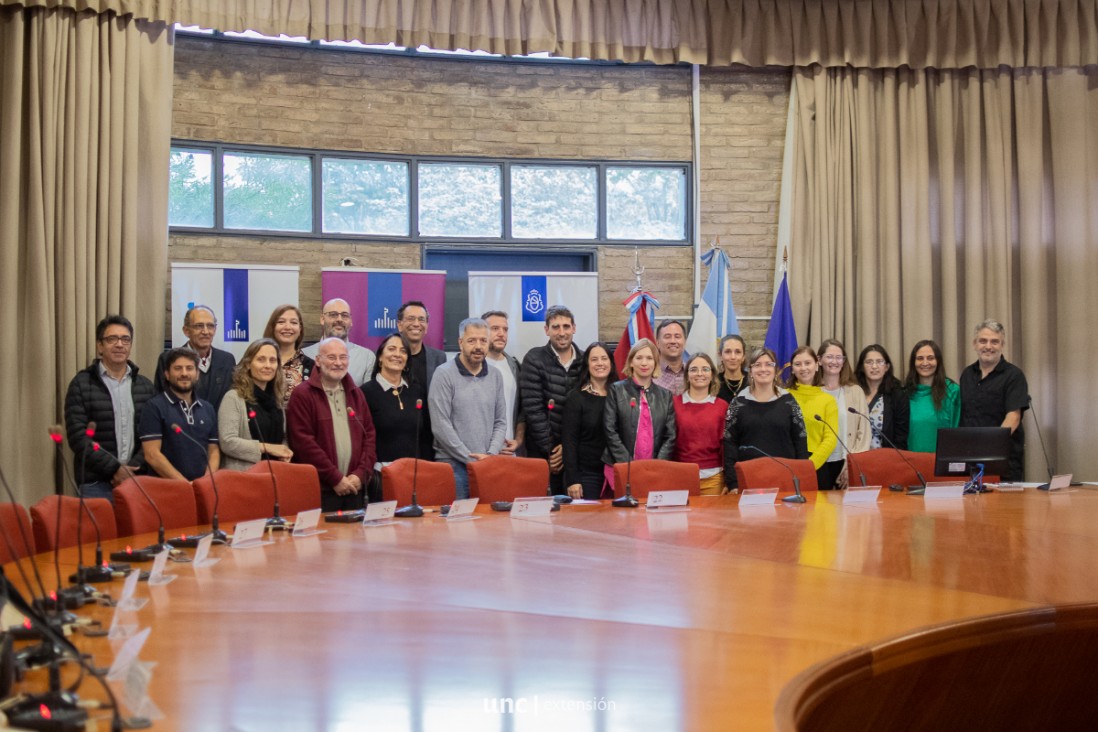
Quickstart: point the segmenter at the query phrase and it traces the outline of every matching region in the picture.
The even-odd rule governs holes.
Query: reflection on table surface
[[[614,730],[771,729],[775,700],[788,680],[810,665],[857,646],[920,626],[984,614],[1098,598],[1098,575],[1090,566],[1098,550],[1098,493],[1085,489],[1059,496],[1038,492],[994,493],[938,502],[883,491],[876,504],[843,506],[840,494],[811,496],[807,504],[738,509],[735,496],[692,498],[689,512],[659,515],[605,505],[566,507],[549,519],[522,521],[480,507],[480,521],[448,522],[433,514],[380,527],[322,524],[326,534],[300,539],[277,533],[271,546],[249,550],[213,549],[223,560],[209,568],[168,565],[179,578],[170,585],[138,589],[152,600],[137,616],[153,632],[141,658],[158,661],[150,693],[166,716],[157,729]],[[112,655],[106,639],[77,639],[104,666]],[[82,610],[110,622],[109,609]],[[65,550],[61,560],[71,568],[76,550]],[[141,541],[109,542],[111,548]]]

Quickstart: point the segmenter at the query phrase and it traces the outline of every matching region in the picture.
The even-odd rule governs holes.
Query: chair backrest
[[[769,458],[762,457],[744,461],[738,461],[735,465],[739,489],[771,488],[776,487],[783,491],[793,491],[794,487],[790,469],[798,477],[802,491],[815,491],[819,487],[814,466],[810,460],[799,460],[783,458]],[[779,462],[783,465],[778,465],[775,461]]]
[[[907,486],[920,485],[916,468],[927,482],[965,480],[958,476],[942,476],[934,474],[935,464],[935,454],[931,453],[894,450],[890,448],[880,448],[860,453],[848,454],[848,474],[852,482],[860,481],[860,474],[864,473],[868,484],[886,487],[892,484]],[[987,482],[998,482],[999,476],[985,475],[983,479]]]
[[[35,554],[37,550],[30,520],[26,509],[19,504],[7,503],[0,503],[0,525],[3,531],[3,535],[0,539],[0,564],[5,564],[11,561]]]
[[[410,504],[414,477],[418,504],[432,506],[449,504],[454,500],[456,493],[455,480],[453,470],[449,464],[422,460],[417,461],[413,458],[401,458],[383,467],[381,474],[381,487],[384,500],[396,500],[400,506]]]
[[[280,506],[281,516],[293,516],[303,511],[321,507],[321,490],[319,478],[316,468],[310,464],[291,463],[273,460],[259,462],[249,468],[247,473],[265,475],[270,482],[272,470],[277,484]]]
[[[194,491],[190,483],[184,480],[169,479],[154,477],[139,477],[139,486],[131,476],[114,489],[114,506],[118,535],[123,537],[157,531],[159,524],[156,511],[141,491],[142,487],[149,496],[162,516],[166,529],[190,528],[199,525]]]
[[[483,505],[496,501],[511,501],[519,497],[538,497],[547,495],[549,483],[549,463],[543,459],[493,455],[467,464],[471,497],[478,497]]]
[[[193,482],[199,524],[211,524],[218,493],[220,497],[217,507],[219,522],[227,525],[243,521],[273,516],[274,493],[269,475],[231,470],[218,470],[213,477],[206,474]],[[216,481],[217,495],[215,493],[213,481]]]
[[[652,490],[689,490],[690,495],[700,495],[699,469],[697,464],[653,459],[632,460],[631,468],[629,462],[614,464],[615,487],[615,497],[625,496],[625,486],[628,479],[632,495],[639,499],[644,499]]]
[[[114,510],[111,502],[103,498],[88,498],[84,500],[84,515],[80,516],[81,501],[78,497],[50,495],[44,498],[31,507],[30,512],[37,551],[51,551],[80,544],[96,542],[96,524],[102,541],[118,537]],[[56,533],[58,519],[60,519],[60,534]],[[79,537],[77,531],[78,523],[80,527]]]

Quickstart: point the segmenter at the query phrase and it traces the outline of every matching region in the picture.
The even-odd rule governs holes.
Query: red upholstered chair
[[[794,488],[790,471],[775,463],[775,460],[791,468],[799,479],[801,491],[816,491],[818,487],[816,472],[811,461],[780,458],[773,459],[762,457],[744,461],[738,461],[735,466],[739,489],[779,488],[779,490],[792,492]]]
[[[427,506],[446,505],[454,500],[456,493],[455,480],[453,470],[449,464],[422,460],[417,461],[413,458],[401,458],[383,467],[381,474],[381,487],[384,500],[396,500],[401,507],[411,502],[414,473],[418,504]]]
[[[642,500],[652,490],[688,490],[691,495],[700,495],[699,469],[697,464],[653,459],[632,460],[631,468],[628,462],[614,464],[615,489],[615,497],[624,496],[627,477],[630,483],[632,496]]]
[[[19,504],[7,503],[0,503],[0,525],[4,534],[0,539],[0,564],[4,564],[36,553],[35,541],[29,517],[25,508]]]
[[[64,548],[80,544],[96,542],[96,524],[102,541],[118,537],[113,506],[110,501],[103,498],[89,498],[84,501],[84,516],[80,516],[80,499],[76,497],[51,495],[44,498],[30,508],[36,548],[40,551],[52,551],[56,548]],[[61,525],[59,536],[56,532],[59,512]],[[80,527],[80,536],[76,536],[78,523]]]
[[[198,525],[195,492],[188,481],[153,477],[139,477],[140,485],[136,484],[133,478],[129,478],[114,489],[114,506],[118,535],[122,537],[158,531],[159,524],[156,511],[139,489],[143,488],[155,504],[163,518],[165,529],[189,528]]]
[[[321,507],[321,490],[318,474],[314,466],[273,460],[269,462],[260,461],[248,469],[247,473],[265,475],[270,482],[272,469],[279,493],[280,511],[282,516],[293,516],[303,511]],[[272,509],[273,507],[273,486],[272,488]]]
[[[220,523],[230,525],[237,522],[269,517],[273,515],[274,494],[270,475],[230,470],[218,470],[213,478],[220,497],[217,510]],[[216,498],[210,475],[205,475],[193,481],[193,489],[197,507],[198,524],[211,524]]]
[[[541,459],[493,455],[481,460],[473,461],[467,464],[470,488],[470,497],[478,497],[481,503],[490,503],[496,501],[511,501],[519,497],[538,497],[547,495],[549,483],[549,470],[548,461]]]

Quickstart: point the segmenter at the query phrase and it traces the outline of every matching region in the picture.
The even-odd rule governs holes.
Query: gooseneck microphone
[[[572,498],[566,494],[554,495],[552,492],[552,482],[551,479],[546,488],[546,496],[554,499],[554,503],[552,511],[560,511],[560,504],[568,504],[572,503]],[[552,412],[555,408],[555,398],[550,398],[547,403],[547,409]],[[550,453],[554,448],[551,441],[550,443]],[[547,461],[550,459],[547,456]]]
[[[754,445],[743,445],[738,449],[745,450],[752,450],[771,460],[789,472],[792,478],[794,489],[794,495],[783,498],[782,501],[788,503],[806,503],[806,499],[803,495],[801,491],[799,478],[791,467],[785,463]]]
[[[52,600],[58,608],[73,609],[82,607],[88,598],[90,588],[86,588],[82,581],[68,587],[64,586],[60,566],[59,545],[61,530],[61,508],[58,504],[55,525],[55,543],[53,553],[54,564],[57,586],[51,597],[43,598],[44,602],[48,603]],[[59,428],[51,427],[49,431],[50,437],[56,447],[60,450],[61,433]],[[78,532],[77,550],[78,554],[78,576],[83,568],[83,554]],[[80,530],[80,513],[78,513],[77,529]],[[90,430],[94,435],[94,425]],[[62,460],[62,470],[66,469]],[[77,490],[78,496],[81,491]]]
[[[1037,489],[1046,491],[1050,489],[1051,481],[1055,475],[1055,467],[1051,461],[1044,442],[1038,418],[1032,404],[1032,397],[1027,394],[1027,404],[1035,425],[1046,464],[1046,468],[1049,476],[1049,482],[1039,485]],[[1083,484],[1073,480],[1070,485],[1073,486],[1080,486]]]
[[[158,522],[158,533],[157,542],[139,550],[141,558],[134,557],[131,561],[147,561],[149,554],[156,554],[162,551],[171,551],[175,548],[165,540],[165,527],[163,517],[156,503],[141,484],[135,472],[127,465],[121,465],[139,491],[155,512]]]
[[[848,412],[867,420],[871,430],[891,447],[906,465],[912,469],[920,483],[919,487],[911,486],[908,488],[916,490],[920,488],[924,491],[928,483],[922,474],[918,469],[904,454],[884,432],[875,426],[869,416],[859,411],[853,407],[847,407]]]
[[[212,541],[215,543],[228,544],[228,535],[220,529],[219,520],[219,491],[217,487],[214,472],[211,468],[209,458],[208,446],[204,445],[187,432],[177,423],[172,423],[171,428],[176,434],[181,435],[195,445],[199,447],[205,459],[206,471],[210,475],[211,484],[215,497],[211,518],[211,527]],[[169,544],[181,546],[198,545],[196,540],[206,535],[169,541]]]
[[[635,508],[640,504],[632,494],[631,489],[631,466],[633,458],[632,451],[627,450],[627,476],[624,495],[611,501],[612,506],[617,507]],[[632,417],[634,411],[637,405],[637,399],[634,397],[630,397],[630,416]]]
[[[850,450],[834,428],[823,419],[820,414],[814,414],[814,419],[822,424],[835,435],[839,443],[843,448],[847,455],[851,454]],[[860,475],[859,475],[862,486],[866,486],[867,482],[864,474],[859,470]]]
[[[273,516],[267,519],[265,527],[269,530],[288,530],[288,524],[284,518],[280,516],[280,501],[276,478],[270,456],[261,449],[261,455],[267,464],[272,483],[273,495]],[[260,443],[266,443],[261,427],[254,409],[250,409],[247,414],[250,422],[255,425],[259,438]]]
[[[400,508],[394,512],[394,515],[403,518],[413,518],[422,517],[425,513],[418,503],[417,490],[418,466],[420,458],[420,433],[422,417],[423,398],[416,399],[416,435],[414,451],[413,480],[411,501],[410,505]]]

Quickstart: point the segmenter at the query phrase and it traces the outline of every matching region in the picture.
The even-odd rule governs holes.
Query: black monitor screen
[[[973,467],[978,463],[983,464],[985,474],[1000,476],[1008,472],[1011,443],[1011,431],[1004,427],[963,427],[938,429],[935,468],[935,475],[969,475]]]

